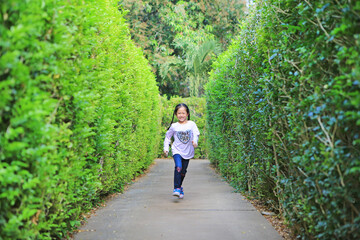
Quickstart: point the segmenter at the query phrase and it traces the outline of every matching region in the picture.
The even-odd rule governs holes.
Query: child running
[[[190,159],[194,157],[194,150],[198,145],[198,137],[200,133],[194,121],[190,121],[190,114],[189,109],[187,105],[183,103],[176,105],[174,112],[171,123],[166,133],[164,143],[164,152],[166,156],[168,155],[170,142],[172,137],[174,137],[174,141],[172,144],[171,148],[175,164],[174,177],[174,186],[173,195],[181,199],[184,197],[184,191],[182,185],[187,169]],[[173,123],[175,114],[179,122]]]

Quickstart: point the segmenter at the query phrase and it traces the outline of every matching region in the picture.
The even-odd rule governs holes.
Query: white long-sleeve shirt
[[[175,137],[171,147],[172,155],[179,154],[185,159],[190,159],[194,157],[194,148],[192,142],[193,140],[197,144],[200,133],[195,123],[195,122],[189,120],[184,124],[177,123],[173,123],[169,129],[166,133],[164,143],[164,151],[169,151],[169,145],[171,141],[171,137]]]

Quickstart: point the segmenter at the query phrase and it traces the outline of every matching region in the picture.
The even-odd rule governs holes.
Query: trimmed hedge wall
[[[244,21],[236,42],[215,63],[206,89],[207,105],[207,134],[210,147],[209,157],[225,177],[241,190],[263,199],[276,210],[283,214],[299,239],[360,239],[360,81],[360,2],[340,0],[336,1],[324,0],[308,1],[278,0],[260,0]]]
[[[12,0],[1,3],[0,14],[0,75],[0,115],[0,239],[57,239],[66,238],[67,232],[73,230],[81,221],[83,212],[90,210],[100,201],[103,195],[122,190],[123,186],[149,165],[157,154],[160,126],[160,99],[154,76],[141,52],[131,41],[128,28],[123,17],[126,12],[118,12],[116,1],[48,0],[19,1]]]
[[[208,152],[208,147],[206,143],[206,139],[205,118],[206,120],[205,107],[206,102],[205,98],[191,97],[186,98],[178,97],[172,97],[168,100],[166,96],[162,96],[161,99],[161,110],[162,114],[161,129],[161,137],[159,145],[158,156],[159,158],[164,157],[163,150],[163,144],[166,132],[171,122],[174,110],[177,104],[181,103],[185,103],[189,107],[190,111],[190,119],[195,122],[200,132],[198,146],[195,150],[195,154],[194,159],[203,159],[207,158]],[[171,148],[170,149],[169,157],[172,157]],[[174,118],[174,122],[178,122],[176,116]]]

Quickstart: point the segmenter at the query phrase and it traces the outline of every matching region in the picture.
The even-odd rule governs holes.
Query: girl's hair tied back
[[[185,108],[187,113],[188,113],[188,120],[190,120],[190,111],[188,106],[184,103],[179,103],[181,104],[176,105],[175,110],[174,110],[171,122],[168,128],[168,130],[169,130],[173,122],[174,118],[174,117],[177,113],[178,109],[181,109],[179,108],[183,107]]]

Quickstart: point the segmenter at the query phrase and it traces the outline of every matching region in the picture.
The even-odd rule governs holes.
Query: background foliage
[[[137,44],[142,48],[146,56],[153,68],[162,95],[173,96],[200,96],[204,94],[203,85],[207,81],[213,54],[217,55],[229,45],[233,36],[239,29],[239,20],[243,15],[243,6],[244,0],[194,0],[186,1],[132,0],[121,0],[120,5],[129,11],[126,17],[129,21],[132,37]]]
[[[157,152],[159,140],[160,112],[160,99],[154,76],[140,49],[136,48],[130,38],[128,29],[123,18],[124,12],[119,13],[116,1],[47,1],[10,1],[1,2],[0,15],[0,93],[0,229],[0,239],[60,239],[66,237],[67,232],[77,226],[81,217],[81,213],[90,209],[106,194],[121,190],[124,185],[151,163]]]
[[[205,110],[206,102],[205,98],[190,97],[188,98],[176,97],[172,97],[168,100],[166,95],[161,98],[161,110],[162,114],[161,129],[161,136],[158,153],[158,157],[163,157],[163,150],[165,134],[170,125],[172,118],[174,110],[177,104],[181,103],[185,103],[189,107],[190,113],[190,120],[195,122],[200,132],[200,134],[198,142],[198,146],[195,150],[195,154],[194,158],[196,159],[200,158],[203,159],[207,158],[208,152],[208,148],[206,144],[206,134],[205,123],[206,117]],[[176,115],[173,122],[177,122]],[[170,153],[167,155],[172,156],[170,147]]]
[[[360,186],[360,56],[360,2],[340,0],[335,1],[323,0],[310,1],[276,0],[260,0],[241,26],[241,31],[229,50],[220,56],[214,66],[206,92],[207,102],[207,134],[210,146],[209,156],[214,164],[220,169],[221,173],[241,191],[246,191],[263,199],[276,210],[284,214],[300,239],[358,239],[360,235],[360,194],[358,190]]]

